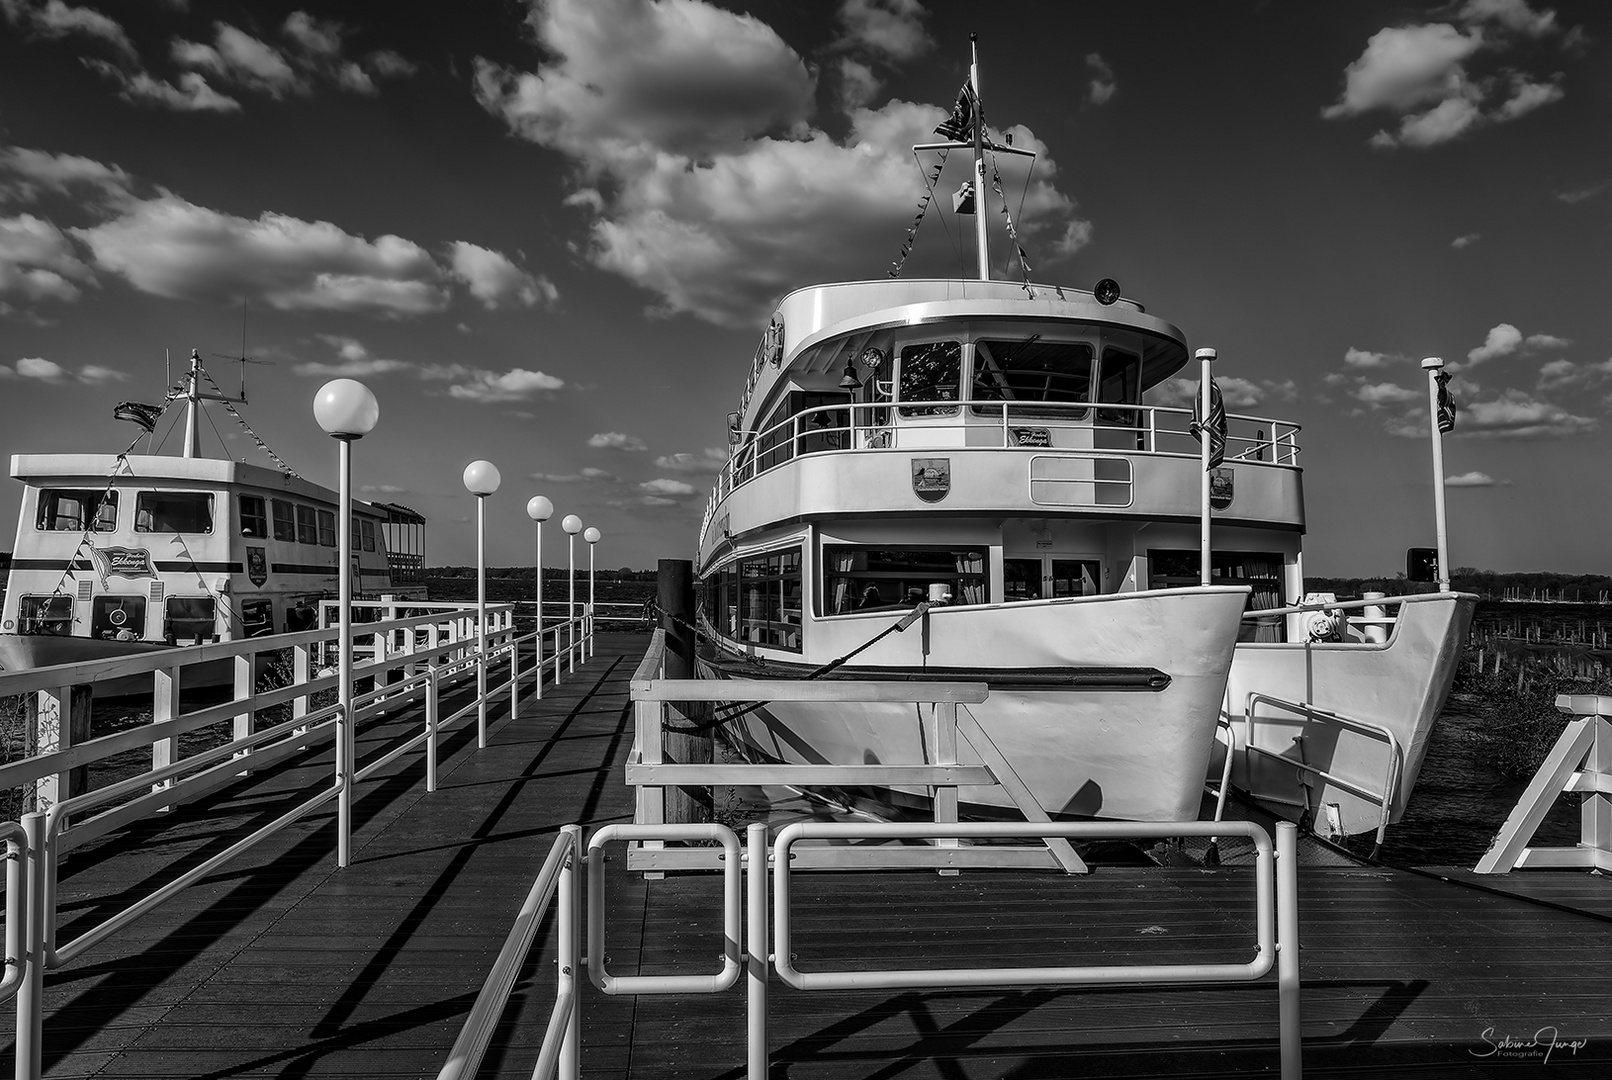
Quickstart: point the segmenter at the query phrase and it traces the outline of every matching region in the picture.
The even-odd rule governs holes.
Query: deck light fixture
[[[542,588],[542,526],[553,514],[553,504],[546,496],[534,496],[526,505],[527,514],[536,524],[535,584],[536,602],[536,670],[537,674],[535,695],[539,701],[542,697],[543,634]]]
[[[465,486],[477,499],[477,626],[478,748],[486,748],[487,742],[486,702],[487,690],[486,610],[485,503],[486,497],[496,492],[501,484],[501,475],[496,466],[486,460],[476,460],[464,469],[463,479]]]
[[[328,381],[316,394],[313,405],[316,420],[324,430],[339,442],[338,584],[338,696],[341,710],[337,718],[336,769],[342,784],[338,797],[338,866],[345,868],[350,864],[352,811],[356,747],[353,702],[353,648],[352,633],[353,557],[351,471],[351,443],[372,431],[379,420],[379,408],[375,396],[365,385],[350,378]]]
[[[565,517],[562,521],[562,528],[568,535],[568,670],[575,671],[575,650],[576,638],[575,615],[575,537],[584,528],[581,519],[573,514]]]
[[[587,543],[589,552],[587,627],[585,641],[589,649],[589,656],[596,655],[596,645],[594,635],[595,599],[594,582],[594,548],[602,537],[600,530],[595,527],[589,527],[581,534]]]
[[[1093,295],[1098,302],[1105,306],[1111,305],[1119,299],[1121,293],[1119,284],[1113,278],[1103,278],[1093,288]]]

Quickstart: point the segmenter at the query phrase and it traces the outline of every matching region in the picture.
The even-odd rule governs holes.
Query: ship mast
[[[973,144],[974,180],[977,258],[979,280],[990,281],[989,253],[987,227],[987,202],[985,181],[984,140],[984,128],[978,56],[977,33],[971,33],[971,58],[970,79],[974,103]]]
[[[199,425],[200,413],[200,402],[213,401],[244,404],[246,400],[244,393],[238,397],[232,397],[219,393],[205,393],[200,390],[201,363],[198,350],[193,349],[190,356],[190,368],[187,378],[187,407],[184,458],[201,458]]]

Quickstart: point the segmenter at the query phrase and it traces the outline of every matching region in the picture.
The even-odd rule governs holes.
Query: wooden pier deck
[[[601,635],[597,657],[512,719],[505,705],[493,713],[488,749],[476,751],[473,724],[444,739],[440,790],[427,794],[419,758],[407,756],[357,794],[353,866],[337,868],[332,807],[283,831],[46,981],[45,1064],[48,1077],[435,1076],[559,827],[631,821],[632,797],[621,776],[632,733],[627,682],[648,640],[644,635]],[[1612,932],[1603,877],[1532,872],[1513,876],[1555,907],[1402,870],[1305,866],[1300,875],[1305,1071],[1315,1076],[1604,1076],[1612,1072]],[[834,1077],[997,1078],[1276,1074],[1275,976],[1237,987],[799,993],[771,982],[771,1076],[791,1080]],[[802,969],[866,960],[888,966],[1249,959],[1251,870],[1102,866],[1085,879],[1046,873],[826,873],[796,877],[796,930]],[[261,824],[329,780],[328,744],[291,764],[71,855],[61,875],[62,941]],[[608,998],[587,986],[582,1008],[584,1076],[644,1080],[743,1077],[745,1013],[742,985],[719,996]],[[644,881],[614,859],[607,876],[609,969],[616,974],[714,971],[720,949],[719,881],[691,873]],[[529,1076],[553,996],[552,952],[525,971],[482,1076]],[[412,713],[363,732],[361,759],[418,727]]]

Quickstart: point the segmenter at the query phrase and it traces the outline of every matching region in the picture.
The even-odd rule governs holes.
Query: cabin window
[[[901,349],[899,361],[898,400],[902,402],[956,402],[961,395],[962,347],[956,340],[909,345]],[[903,406],[899,411],[902,416],[950,416],[958,414],[958,407],[954,405]]]
[[[1247,585],[1253,588],[1245,609],[1250,612],[1283,607],[1284,563],[1282,554],[1269,552],[1212,551],[1211,556],[1211,583],[1215,585]],[[1196,586],[1200,584],[1200,552],[1193,550],[1149,550],[1149,589]],[[1285,620],[1280,616],[1271,616],[1264,619],[1245,619],[1239,630],[1238,641],[1285,642]]]
[[[1015,340],[981,340],[976,343],[972,395],[974,401],[1036,402],[1053,403],[1087,402],[1091,400],[1091,373],[1094,351],[1090,343],[1047,341],[1032,337]],[[1084,418],[1087,413],[1083,410],[1059,410],[1058,415],[1074,419]],[[976,409],[976,412],[995,414],[995,410]]]
[[[97,639],[127,641],[142,638],[145,632],[147,598],[143,595],[115,595],[103,594],[94,598],[91,612],[90,637]]]
[[[19,633],[25,635],[46,635],[71,636],[74,619],[74,605],[72,597],[64,595],[30,596],[19,597]]]
[[[135,532],[164,532],[205,534],[213,532],[213,498],[212,493],[150,491],[137,494]]]
[[[117,519],[117,492],[110,490],[40,490],[35,528],[45,531],[83,532],[89,526],[93,532],[109,532],[115,530]]]
[[[268,598],[241,602],[242,633],[247,638],[270,635],[274,633],[273,604]]]
[[[896,549],[824,545],[825,611],[830,614],[844,614],[858,611],[908,609],[928,597],[930,585],[945,585],[953,604],[979,604],[987,602],[986,552],[983,547],[967,548],[924,547]]]
[[[337,547],[337,534],[335,517],[333,511],[317,510],[318,530],[318,542],[321,547]]]
[[[318,535],[315,508],[297,503],[295,509],[297,542],[303,544],[314,545],[318,543]]]
[[[296,542],[297,536],[294,504],[278,499],[272,500],[274,539],[278,541]]]
[[[376,542],[375,523],[373,519],[361,519],[360,523],[363,551],[372,552],[377,550]]]
[[[801,552],[795,549],[741,559],[718,572],[716,582],[716,619],[719,631],[736,641],[796,652],[801,651],[802,598],[803,594]]]
[[[268,534],[268,527],[265,501],[262,497],[242,494],[239,499],[241,534],[246,537],[257,538],[266,538]]]
[[[1104,349],[1099,370],[1097,400],[1101,403],[1135,404],[1140,400],[1140,357],[1132,352],[1110,347]],[[1100,409],[1096,417],[1100,423],[1136,428],[1140,426],[1138,415],[1133,409]]]
[[[191,597],[169,597],[166,601],[166,614],[163,638],[171,643],[182,644],[200,643],[205,639],[216,637],[216,604],[211,596]]]

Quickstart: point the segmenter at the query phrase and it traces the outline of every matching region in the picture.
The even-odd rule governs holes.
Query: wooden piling
[[[690,679],[696,677],[696,651],[694,585],[692,561],[662,558],[658,563],[658,601],[661,613],[661,626],[666,632],[665,677],[669,679]],[[667,725],[664,740],[665,760],[669,763],[705,764],[713,761],[713,736],[709,724],[713,713],[709,702],[667,704]],[[665,820],[670,823],[705,823],[711,820],[712,798],[711,788],[670,788],[665,789]]]

